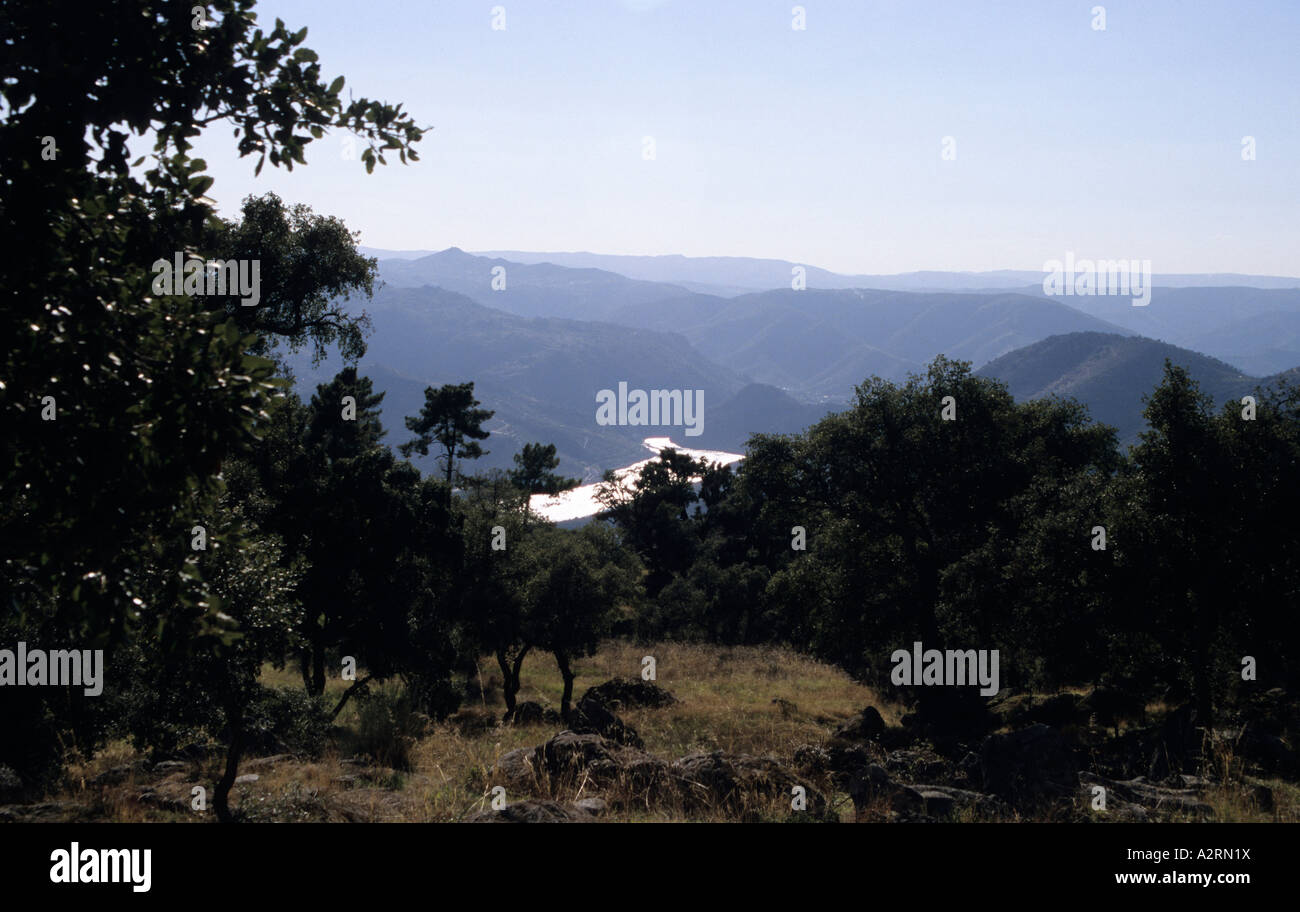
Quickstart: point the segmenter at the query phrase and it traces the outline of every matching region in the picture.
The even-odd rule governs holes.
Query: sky
[[[341,73],[356,94],[400,104],[431,130],[417,146],[420,161],[365,170],[338,132],[307,146],[307,168],[254,170],[255,158],[238,159],[229,127],[212,127],[196,146],[217,181],[209,195],[232,217],[244,196],[270,191],[346,222],[367,246],[395,249],[515,250],[783,258],[848,273],[1041,268],[1051,258],[1149,259],[1155,272],[1300,273],[1300,0],[1012,2],[693,0],[366,0],[263,0],[255,9],[268,28],[281,17],[291,29],[309,27],[305,45],[319,52],[325,83]],[[505,10],[505,29],[493,29],[494,6]],[[1254,139],[1255,159],[1243,159],[1243,137]],[[793,28],[795,6],[803,8],[805,29]]]

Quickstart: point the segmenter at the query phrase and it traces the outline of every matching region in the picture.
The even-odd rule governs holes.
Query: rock
[[[996,814],[1005,813],[1007,809],[996,797],[968,790],[928,784],[917,784],[910,786],[897,786],[891,794],[890,803],[894,811],[918,813],[935,818],[951,817],[958,810],[970,809],[983,814]]]
[[[510,804],[500,810],[486,809],[478,812],[465,819],[470,823],[569,823],[590,822],[595,819],[595,813],[580,804],[563,804],[553,801],[529,800]],[[600,799],[585,799],[591,801]]]
[[[913,748],[889,752],[884,764],[889,774],[913,781],[947,781],[955,778],[956,768],[952,763],[931,750],[924,748]]]
[[[855,808],[860,811],[867,807],[871,802],[884,796],[890,796],[901,787],[891,780],[887,771],[878,764],[871,763],[857,770],[837,778],[836,784],[849,794]]]
[[[834,737],[850,740],[878,740],[885,730],[886,725],[878,710],[874,707],[868,706],[835,730]]]
[[[574,803],[575,807],[582,808],[592,815],[597,817],[601,816],[606,812],[608,807],[607,803],[603,798],[595,797],[590,797],[577,800]]]
[[[1107,807],[1111,808],[1116,798],[1123,802],[1138,805],[1148,811],[1208,816],[1213,814],[1212,807],[1200,799],[1195,789],[1177,789],[1158,786],[1141,777],[1123,781],[1109,779],[1088,771],[1079,773],[1079,780],[1084,787],[1080,790],[1091,803],[1092,788],[1099,785],[1106,789]]]
[[[166,776],[191,769],[192,764],[182,761],[162,761],[154,765],[151,772],[157,775]]]
[[[191,810],[191,797],[187,788],[183,791],[167,787],[162,788],[145,788],[136,796],[136,800],[142,804],[162,810],[174,812],[187,812]]]
[[[635,707],[659,708],[679,702],[673,695],[653,682],[627,678],[615,678],[590,688],[584,693],[584,699],[590,697],[612,709]]]
[[[234,785],[247,784],[257,783],[261,777],[257,774],[238,775],[234,781]]]
[[[1079,787],[1079,772],[1073,753],[1063,737],[1053,729],[1041,723],[1009,734],[994,734],[985,739],[980,754],[980,766],[984,790],[996,795],[1017,809],[1026,810],[1038,809],[1061,798],[1073,797]]]
[[[543,724],[545,717],[545,710],[539,703],[532,701],[525,701],[517,704],[513,713],[507,712],[503,721],[518,726]]]
[[[319,806],[320,812],[331,822],[377,823],[382,822],[401,822],[415,819],[426,811],[415,803],[419,800],[413,795],[381,788],[354,788],[329,794]]]
[[[519,748],[500,755],[493,767],[493,780],[506,786],[508,791],[521,790],[530,793],[537,785],[537,774],[533,764],[533,757],[537,748]]]
[[[598,734],[617,743],[641,749],[644,745],[635,729],[627,724],[589,692],[582,699],[572,710],[568,727],[573,731],[580,733]]]
[[[805,788],[806,811],[814,816],[825,815],[826,800],[816,789],[793,774],[772,758],[715,752],[691,754],[676,761],[671,765],[671,772],[678,786],[683,803],[689,809],[721,810],[732,814],[754,810],[759,803],[781,803],[789,809],[795,785]]]
[[[575,782],[584,776],[598,787],[618,787],[644,792],[654,792],[668,780],[668,764],[663,760],[634,747],[619,744],[596,734],[567,731],[561,732],[533,751],[531,762],[540,777],[545,776],[552,785]]]

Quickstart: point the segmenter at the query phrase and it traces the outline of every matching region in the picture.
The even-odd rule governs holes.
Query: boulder
[[[589,808],[578,803],[567,804],[546,800],[528,800],[510,804],[499,810],[489,809],[482,810],[468,817],[465,822],[474,823],[580,823],[593,821],[596,816]]]
[[[653,682],[628,678],[615,678],[590,688],[584,693],[584,699],[589,697],[613,709],[636,707],[660,708],[678,702],[673,695]]]
[[[1213,814],[1213,808],[1199,797],[1205,786],[1193,788],[1172,788],[1155,785],[1142,776],[1123,781],[1110,779],[1088,771],[1079,773],[1080,791],[1091,802],[1093,786],[1103,786],[1106,790],[1107,811],[1114,809],[1118,798],[1120,810],[1126,804],[1138,805],[1145,811],[1164,814],[1192,814],[1200,816],[1209,816]]]
[[[798,777],[772,758],[714,751],[710,753],[695,753],[675,761],[670,768],[684,806],[691,810],[701,809],[720,810],[733,814],[759,810],[755,805],[780,802],[789,809],[796,785],[804,787],[807,804],[806,811],[814,816],[823,816],[826,810],[826,798],[808,783]]]
[[[503,717],[503,721],[519,726],[543,724],[545,716],[545,709],[539,703],[532,701],[524,701],[516,704],[513,713],[508,711]]]
[[[561,732],[533,751],[530,761],[539,776],[544,776],[553,784],[572,783],[585,778],[597,787],[624,787],[640,791],[655,790],[667,780],[668,766],[664,760],[637,748],[619,744],[596,734],[567,731]]]
[[[870,741],[879,739],[884,732],[886,727],[885,723],[876,707],[869,706],[862,710],[836,729],[834,737],[850,740]]]
[[[502,754],[495,763],[493,779],[496,783],[504,785],[508,791],[521,791],[530,792],[538,785],[537,772],[533,764],[536,748],[520,748]]]
[[[572,710],[569,721],[569,728],[573,731],[584,734],[596,734],[617,743],[637,748],[645,747],[643,742],[634,728],[624,722],[607,706],[589,692],[582,699]]]
[[[608,804],[603,798],[597,797],[586,797],[573,802],[575,807],[585,810],[593,816],[598,817],[604,815],[608,808]]]
[[[891,806],[896,812],[920,814],[935,818],[950,817],[959,810],[972,810],[979,814],[993,815],[1006,813],[1006,806],[995,797],[987,794],[945,786],[926,784],[915,784],[910,786],[898,786],[892,791],[890,799]]]
[[[983,743],[980,754],[980,767],[984,790],[996,795],[1017,809],[1030,810],[1041,808],[1059,799],[1072,797],[1078,791],[1079,771],[1073,752],[1063,737],[1049,726],[1040,723],[1011,733],[990,735]]]

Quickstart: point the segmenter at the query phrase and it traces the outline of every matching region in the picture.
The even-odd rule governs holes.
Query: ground
[[[317,761],[285,755],[245,758],[239,773],[250,778],[236,785],[231,801],[245,819],[272,821],[372,821],[456,822],[490,807],[492,786],[502,781],[493,766],[508,751],[540,745],[564,727],[557,723],[504,726],[499,672],[493,659],[482,659],[475,692],[456,715],[441,723],[420,719],[409,740],[392,734],[373,721],[379,701],[350,702],[339,718],[333,746]],[[576,661],[575,699],[589,687],[616,677],[639,678],[644,655],[656,658],[656,682],[679,700],[664,708],[621,707],[617,713],[640,734],[645,750],[670,762],[687,754],[716,751],[772,758],[793,770],[798,748],[825,743],[839,725],[866,707],[874,706],[890,727],[899,724],[904,709],[830,666],[784,649],[670,644],[644,646],[610,640],[591,657]],[[219,757],[152,765],[125,742],[113,742],[95,756],[71,765],[68,785],[41,804],[0,810],[13,819],[138,821],[212,821],[211,789],[220,769]],[[1233,784],[1205,788],[1198,796],[1219,820],[1300,821],[1300,788],[1280,780],[1246,779],[1235,773]],[[552,656],[533,653],[525,660],[520,698],[558,709],[563,684]],[[670,801],[657,806],[614,801],[600,817],[607,821],[734,819],[722,810],[690,810]],[[807,780],[828,796],[829,816],[843,820],[888,818],[887,812],[862,814],[829,776],[807,775]],[[1268,785],[1276,806],[1269,812],[1242,798],[1243,783]],[[584,780],[545,796],[566,803],[600,793]],[[786,799],[747,811],[749,818],[782,820],[789,816]],[[296,671],[266,669],[264,679],[269,686],[302,687]],[[194,786],[206,786],[210,809],[202,813],[191,809]],[[1070,820],[1088,816],[1087,801],[1080,801]],[[332,696],[341,693],[345,682],[334,680],[327,690]],[[396,684],[380,689],[390,700],[398,695]],[[511,803],[531,795],[507,794]],[[1011,813],[1001,819],[1027,819]]]

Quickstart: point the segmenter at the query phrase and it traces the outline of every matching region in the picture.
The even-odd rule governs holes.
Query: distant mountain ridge
[[[419,412],[425,387],[474,380],[476,397],[496,414],[486,425],[492,435],[485,445],[490,453],[476,467],[508,468],[525,442],[556,443],[562,472],[591,482],[607,469],[641,459],[643,438],[661,433],[681,437],[690,446],[738,450],[752,432],[798,431],[820,416],[816,408],[799,403],[777,389],[747,383],[744,378],[700,355],[682,336],[600,322],[521,317],[489,308],[455,292],[429,287],[414,289],[385,287],[364,305],[374,325],[360,369],[386,396],[381,410],[390,445],[408,438],[402,418]],[[597,391],[616,388],[621,380],[631,388],[704,390],[703,434],[683,437],[683,427],[634,425],[602,426],[596,423]],[[314,367],[304,352],[289,358],[302,395],[309,395],[343,366],[336,355]],[[416,461],[424,470],[433,468],[432,456]]]
[[[705,356],[758,382],[778,386],[800,397],[845,402],[856,385],[873,375],[897,380],[922,369],[939,353],[981,364],[1016,348],[1061,333],[1086,330],[1124,333],[1122,328],[1090,316],[1053,299],[1017,294],[916,293],[858,289],[828,290],[810,288],[802,291],[776,290],[727,299],[704,295],[690,295],[646,307],[626,308],[614,318],[629,325],[662,330],[675,326]]]
[[[1087,405],[1092,419],[1115,426],[1122,442],[1134,443],[1144,426],[1142,397],[1150,394],[1162,378],[1165,359],[1185,368],[1211,398],[1216,408],[1254,392],[1256,388],[1277,385],[1285,373],[1260,378],[1247,375],[1233,366],[1200,353],[1144,337],[1104,333],[1082,332],[1054,336],[1001,356],[978,369],[977,374],[1004,381],[1017,399],[1032,399],[1055,395],[1074,398]]]
[[[387,284],[399,287],[434,286],[463,294],[491,308],[529,317],[557,317],[582,320],[602,320],[623,307],[639,305],[688,292],[686,288],[672,284],[640,281],[615,273],[593,268],[577,269],[549,264],[524,264],[465,253],[457,247],[422,257],[409,260],[388,259],[380,262],[380,278]]]
[[[957,291],[1022,290],[1031,285],[1041,285],[1044,271],[1006,269],[986,271],[927,270],[889,274],[842,274],[807,263],[782,259],[743,257],[691,257],[680,255],[623,255],[582,252],[542,252],[509,250],[475,251],[480,256],[524,264],[548,263],[573,268],[593,268],[617,273],[631,279],[672,284],[714,286],[689,289],[718,294],[720,289],[733,289],[727,294],[791,287],[792,267],[804,266],[809,288],[866,288],[907,291]],[[1300,277],[1253,275],[1229,273],[1184,274],[1158,273],[1153,276],[1154,284],[1169,287],[1193,287],[1247,286],[1259,288],[1300,288]],[[363,253],[381,258],[415,259],[438,252],[426,250],[391,250],[361,247]]]

